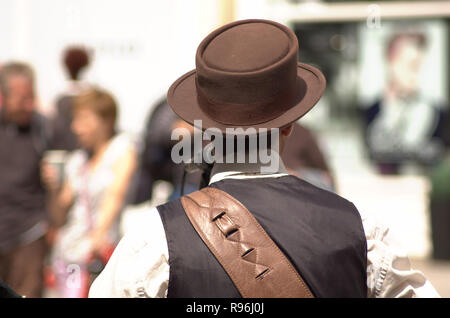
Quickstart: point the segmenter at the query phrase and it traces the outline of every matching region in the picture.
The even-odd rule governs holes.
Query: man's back
[[[298,62],[298,40],[294,32],[285,26],[274,21],[253,19],[232,22],[213,31],[198,46],[196,57],[196,68],[178,78],[168,90],[167,100],[173,111],[187,123],[204,131],[203,140],[214,138],[214,165],[211,171],[210,185],[226,192],[242,203],[255,217],[300,273],[316,297],[410,297],[420,295],[436,297],[437,293],[428,281],[411,269],[407,259],[391,242],[387,229],[371,222],[367,216],[361,216],[352,204],[336,195],[317,188],[287,174],[282,163],[276,155],[281,153],[296,121],[307,113],[318,101],[325,91],[326,79],[317,67]],[[176,200],[152,209],[141,222],[142,227],[134,230],[120,242],[104,270],[93,284],[90,293],[91,297],[234,297],[240,296],[222,268],[189,222],[180,202]],[[187,137],[171,150],[172,154],[192,148],[192,138]],[[195,156],[186,155],[184,162],[197,164]],[[175,132],[181,137],[193,134],[190,129]],[[201,150],[211,160],[210,146]],[[253,153],[259,155],[261,165],[255,164]],[[239,154],[249,155],[241,162]],[[202,164],[198,167],[208,172],[208,168]],[[258,263],[257,249],[253,255]],[[264,140],[270,133],[270,141]]]
[[[293,176],[284,176],[276,178],[261,178],[241,180],[227,179],[209,185],[227,192],[246,206],[278,246],[288,257],[307,283],[316,297],[367,297],[366,278],[366,240],[359,213],[351,203],[330,192],[319,189]],[[168,297],[241,297],[221,266],[194,230],[182,209],[180,201],[176,200],[158,207],[165,229],[169,251],[170,275]]]

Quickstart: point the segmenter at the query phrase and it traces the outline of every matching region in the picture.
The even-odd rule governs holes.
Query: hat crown
[[[227,124],[233,123],[238,125],[255,124],[272,119],[280,115],[287,107],[291,106],[296,93],[297,77],[298,44],[296,36],[289,28],[276,22],[264,20],[246,20],[229,24],[213,32],[202,41],[198,48],[196,58],[196,81],[199,104],[214,120]]]
[[[290,40],[285,31],[282,31],[280,28],[268,23],[257,22],[239,25],[239,27],[230,28],[219,34],[206,44],[201,53],[201,58],[208,67],[223,71],[234,72],[251,72],[260,70],[270,66],[280,60],[288,54],[290,46],[294,44]]]
[[[203,119],[204,130],[211,127],[220,129],[225,132],[227,127],[282,127],[298,119],[313,107],[323,93],[327,82],[322,73],[315,67],[298,62],[298,41],[294,32],[284,25],[270,20],[251,19],[232,22],[217,29],[208,35],[198,46],[195,60],[197,69],[185,74],[172,84],[167,94],[168,102],[174,111],[182,118],[192,124],[197,119]]]

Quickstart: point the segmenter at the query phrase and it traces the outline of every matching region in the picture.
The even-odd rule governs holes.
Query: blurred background
[[[449,33],[450,1],[335,1],[265,0],[176,0],[154,1],[130,0],[0,0],[0,69],[12,61],[24,62],[34,69],[35,108],[52,123],[52,127],[62,126],[59,136],[67,132],[71,122],[60,111],[63,92],[88,85],[101,87],[114,96],[117,106],[117,130],[125,133],[135,146],[137,160],[134,176],[129,183],[132,198],[116,204],[124,207],[118,215],[119,237],[140,223],[139,218],[149,205],[155,205],[175,196],[181,179],[167,155],[170,144],[170,129],[180,124],[168,109],[164,99],[168,86],[181,75],[195,68],[195,52],[200,41],[215,28],[235,20],[251,18],[271,19],[292,27],[299,39],[299,60],[320,68],[327,79],[327,91],[317,106],[299,121],[298,132],[291,140],[292,150],[287,159],[290,169],[311,182],[335,192],[353,202],[357,208],[386,222],[410,256],[413,266],[424,273],[444,298],[450,296],[450,128],[448,99],[450,86]],[[80,64],[78,78],[70,77],[71,62],[67,62],[69,48],[77,48],[86,53],[86,61]],[[55,290],[55,276],[47,259],[44,297],[61,296]],[[78,148],[62,141],[54,150],[63,151],[64,159]],[[9,193],[5,184],[0,200],[4,200]],[[1,152],[9,151],[5,145],[0,145]],[[190,183],[193,191],[196,184],[195,177]]]

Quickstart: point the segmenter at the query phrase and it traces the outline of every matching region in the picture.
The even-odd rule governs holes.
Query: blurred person
[[[36,111],[36,102],[33,69],[24,63],[12,62],[4,64],[0,72],[0,88],[3,99],[3,105],[0,112],[0,281],[3,281],[18,293],[27,297],[38,297],[42,296],[43,280],[43,269],[46,250],[45,236],[48,225],[45,204],[45,190],[41,183],[39,169],[40,161],[50,142],[47,124],[44,117]]]
[[[56,99],[50,122],[50,129],[52,137],[52,142],[50,146],[51,150],[48,154],[51,156],[56,154],[60,158],[61,168],[63,169],[68,153],[79,148],[77,139],[71,128],[72,118],[73,118],[72,111],[74,98],[88,88],[88,84],[82,80],[82,74],[89,66],[90,62],[90,58],[88,50],[81,46],[69,46],[64,51],[62,55],[62,62],[65,72],[69,79],[66,84],[66,88]],[[47,242],[51,245],[54,239],[55,229],[51,226],[47,235]],[[61,183],[63,177],[61,175]]]
[[[289,174],[276,152],[282,151],[293,129],[293,123],[306,114],[318,101],[325,91],[326,81],[321,71],[310,65],[298,62],[298,41],[294,33],[284,25],[268,20],[241,20],[222,26],[208,35],[198,46],[196,58],[196,69],[183,75],[172,84],[168,91],[168,103],[177,115],[192,126],[196,120],[201,120],[203,129],[220,130],[219,141],[234,140],[239,132],[229,132],[232,127],[256,133],[255,127],[278,131],[269,138],[280,147],[272,150],[274,167],[264,170],[265,159],[248,160],[250,147],[241,150],[248,156],[244,162],[226,161],[220,156],[208,164],[210,175],[207,186],[199,191],[156,207],[148,213],[149,219],[143,228],[127,235],[122,239],[105,268],[94,282],[89,293],[89,297],[181,297],[186,298],[209,297],[232,298],[246,297],[247,286],[252,287],[250,294],[258,293],[261,287],[273,297],[285,294],[283,288],[295,286],[309,287],[308,297],[439,297],[431,283],[419,272],[412,269],[407,255],[396,245],[391,232],[382,224],[359,212],[351,202]],[[267,141],[251,149],[260,152],[270,150],[273,146]],[[230,147],[221,155],[235,157],[239,147]],[[296,280],[275,284],[287,276],[287,272],[297,274]],[[252,215],[257,222],[258,231],[250,225],[255,223],[239,213]],[[268,242],[257,234],[264,231],[274,242]],[[284,271],[277,266],[281,263],[291,264],[290,270]],[[281,248],[267,256],[268,245]],[[285,253],[288,259],[280,260]]]
[[[168,196],[172,199],[181,196],[181,185],[183,177],[184,167],[183,163],[177,164],[172,161],[171,156],[171,152],[172,148],[177,141],[171,139],[171,134],[173,130],[179,127],[186,127],[184,121],[180,120],[167,103],[167,98],[162,98],[153,109],[146,124],[143,140],[144,146],[140,161],[136,192],[134,203],[138,204],[151,199],[153,195],[153,187],[157,180],[163,180],[169,182],[173,188],[173,192]],[[200,179],[198,174],[189,174],[185,180],[187,184],[184,189],[185,194],[192,192],[198,189]]]
[[[173,187],[173,192],[168,199],[172,200],[181,196],[181,184],[184,183],[183,194],[188,194],[199,189],[201,178],[200,171],[188,173],[183,177],[183,173],[186,168],[184,163],[176,164],[171,160],[171,149],[178,140],[171,140],[171,132],[177,128],[187,128],[193,135],[193,127],[180,120],[167,103],[165,98],[158,102],[151,114],[145,129],[144,144],[144,149],[141,157],[138,178],[138,185],[134,203],[138,204],[148,200],[152,197],[153,184],[158,180],[168,181]],[[295,122],[292,136],[288,140],[284,151],[281,156],[289,172],[327,190],[334,190],[333,179],[327,163],[317,142],[310,130]]]
[[[332,191],[334,190],[334,183],[332,175],[324,155],[313,133],[309,129],[298,123],[293,124],[293,130],[291,136],[287,141],[281,156],[282,160],[289,172],[321,188]]]
[[[69,79],[66,91],[61,94],[56,100],[55,109],[56,112],[52,120],[53,132],[54,136],[52,145],[53,149],[72,151],[78,148],[78,143],[76,137],[71,129],[72,113],[72,108],[74,97],[80,94],[83,90],[87,89],[88,84],[82,80],[82,73],[89,67],[90,61],[89,52],[84,47],[72,46],[66,49],[63,54],[63,64]]]
[[[388,42],[386,56],[388,68],[388,80],[383,96],[365,111],[366,127],[366,141],[370,155],[382,174],[397,174],[404,163],[413,162],[426,166],[436,163],[443,154],[445,144],[444,131],[446,114],[445,107],[421,93],[419,84],[421,68],[426,47],[426,37],[420,33],[400,33],[394,35]]]
[[[116,133],[117,106],[113,97],[102,89],[93,88],[75,98],[73,106],[73,117],[72,128],[82,149],[74,151],[68,160],[66,167],[66,181],[62,187],[58,187],[57,171],[43,161],[42,168],[43,179],[50,192],[50,210],[53,222],[58,228],[56,235],[51,258],[56,278],[57,290],[61,297],[85,297],[90,283],[89,266],[96,262],[106,262],[118,239],[118,216],[129,198],[129,187],[136,163],[136,151],[133,141],[124,133]],[[79,278],[73,283],[74,276]]]

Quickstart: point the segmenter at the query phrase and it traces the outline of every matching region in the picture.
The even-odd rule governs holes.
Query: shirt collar
[[[211,175],[209,183],[210,184],[229,178],[238,179],[258,178],[279,177],[289,175],[279,155],[276,153],[276,157],[278,160],[278,165],[273,169],[267,169],[268,165],[262,163],[258,160],[257,162],[253,163],[215,163],[211,171]],[[265,171],[270,170],[269,173]]]

